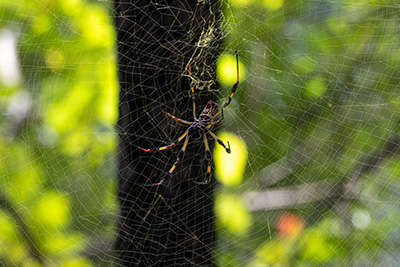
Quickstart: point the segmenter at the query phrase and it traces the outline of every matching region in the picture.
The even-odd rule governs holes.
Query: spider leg
[[[208,129],[206,129],[207,131],[218,143],[219,144],[222,146],[223,146],[227,153],[231,153],[229,141],[228,143],[227,141],[228,147],[226,147],[222,140],[221,140],[212,132]]]
[[[231,93],[228,100],[222,108],[222,109],[215,114],[211,120],[212,121],[222,112],[223,112],[224,109],[228,107],[228,106],[231,102],[232,98],[235,93],[239,83],[239,64],[238,57],[238,53],[236,50],[236,55],[237,73],[237,81],[233,86]]]
[[[177,158],[174,164],[167,173],[163,176],[162,180],[156,183],[152,184],[141,184],[139,185],[146,186],[157,186],[162,184],[169,178],[176,167],[180,162],[183,157],[188,143],[189,137],[187,134],[183,145],[182,148],[178,154]]]
[[[178,143],[184,138],[187,136],[189,131],[191,127],[187,127],[189,128],[177,139],[172,143],[169,145],[156,148],[152,148],[148,149],[140,147],[137,147],[140,149],[146,152],[152,152],[159,151],[171,148],[175,146]]]
[[[221,109],[221,119],[215,122],[210,123],[210,125],[213,125],[221,123],[224,119],[223,109],[222,111]]]
[[[211,169],[212,155],[210,151],[209,145],[207,139],[206,134],[203,134],[203,140],[205,145],[206,153],[206,158],[208,163],[207,166],[207,171],[205,175],[204,179],[202,182],[192,181],[197,184],[201,184],[204,185],[209,183],[211,176]]]
[[[194,86],[192,84],[192,79],[191,80],[191,94],[193,106],[193,117],[196,121],[196,104],[195,97]],[[191,74],[191,66],[189,63],[189,72],[190,78],[192,78]]]
[[[179,122],[190,125],[193,123],[176,117],[167,112],[166,113],[165,111],[166,115]]]

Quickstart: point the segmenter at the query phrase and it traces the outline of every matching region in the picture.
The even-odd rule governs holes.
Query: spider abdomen
[[[200,136],[202,136],[206,152],[207,166],[207,170],[203,182],[193,181],[194,183],[203,185],[209,183],[211,175],[211,169],[212,155],[210,151],[210,147],[207,140],[207,134],[217,141],[226,151],[227,153],[231,153],[229,141],[227,146],[225,146],[224,142],[217,137],[210,129],[215,125],[221,123],[224,118],[223,110],[227,108],[230,103],[239,83],[239,67],[238,54],[236,50],[237,79],[236,83],[233,85],[231,94],[220,111],[218,104],[210,100],[206,105],[198,118],[197,119],[196,112],[195,91],[193,86],[191,86],[192,101],[193,107],[193,117],[194,121],[187,121],[165,112],[165,114],[178,122],[189,125],[185,132],[177,139],[172,143],[168,145],[149,149],[138,147],[140,150],[147,152],[152,152],[164,150],[171,148],[184,139],[184,143],[179,153],[175,162],[168,172],[163,177],[159,182],[152,184],[140,184],[146,186],[161,185],[169,178],[176,168],[176,167],[181,161],[188,145],[189,137],[189,130],[193,129],[197,129]],[[191,79],[191,67],[189,63],[189,74]],[[219,114],[221,114],[220,120],[216,118]]]
[[[199,117],[201,121],[202,120],[212,119],[219,110],[219,105],[213,101],[211,99],[206,105],[201,113]]]

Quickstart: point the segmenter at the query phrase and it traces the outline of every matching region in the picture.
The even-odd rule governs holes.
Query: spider
[[[234,84],[228,100],[220,110],[219,105],[211,100],[206,105],[198,118],[196,115],[196,102],[194,86],[191,84],[191,95],[193,106],[193,115],[194,121],[192,122],[181,119],[174,116],[167,112],[165,114],[178,122],[189,125],[185,132],[177,139],[169,145],[153,148],[145,149],[147,148],[137,147],[146,152],[154,152],[169,149],[173,147],[184,139],[184,142],[175,162],[168,172],[163,177],[159,182],[152,184],[140,184],[144,186],[154,186],[163,184],[171,175],[183,157],[187,147],[189,139],[189,130],[194,128],[199,130],[202,134],[203,140],[205,146],[207,163],[207,171],[202,182],[193,181],[197,184],[208,184],[210,180],[212,156],[206,135],[208,134],[213,138],[225,149],[227,153],[231,153],[229,141],[227,147],[211,130],[213,126],[222,122],[224,118],[223,110],[227,108],[230,103],[239,83],[239,71],[238,54],[236,50],[237,80],[235,84]],[[189,75],[191,79],[191,67],[189,64]],[[217,120],[218,114],[221,114],[221,118]]]

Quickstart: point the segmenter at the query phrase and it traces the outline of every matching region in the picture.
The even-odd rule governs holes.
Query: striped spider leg
[[[146,152],[152,152],[170,149],[183,140],[185,140],[178,154],[175,162],[168,172],[164,175],[162,179],[156,183],[150,184],[140,184],[144,186],[155,186],[163,184],[171,175],[181,161],[185,153],[189,140],[189,129],[197,129],[201,132],[206,152],[207,167],[207,171],[202,182],[194,182],[197,184],[208,184],[211,176],[211,170],[212,156],[207,138],[207,134],[217,141],[217,143],[223,147],[227,153],[231,153],[229,141],[227,147],[211,130],[213,126],[222,122],[224,118],[223,114],[223,110],[229,106],[239,84],[239,69],[238,54],[236,50],[237,79],[236,83],[233,85],[231,93],[227,101],[220,110],[218,104],[210,100],[203,109],[198,118],[196,116],[196,103],[195,90],[193,85],[191,85],[191,94],[193,109],[193,121],[187,121],[177,117],[165,111],[165,114],[180,123],[188,125],[188,127],[184,133],[177,139],[168,145],[155,148],[145,149],[147,148],[137,147]],[[189,64],[189,74],[191,79],[191,67]],[[221,114],[221,118],[217,120],[218,114]]]

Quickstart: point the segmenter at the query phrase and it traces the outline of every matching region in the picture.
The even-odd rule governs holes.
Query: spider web
[[[399,69],[400,64],[399,5],[396,0],[365,0],[361,1],[317,0],[313,1],[285,0],[176,1],[172,3],[144,1],[112,1],[46,0],[0,1],[0,263],[5,266],[156,266],[196,265],[239,266],[396,266],[399,259],[400,226],[399,221],[399,118],[400,110]],[[137,146],[148,148],[169,145],[183,133],[187,127],[166,116],[165,111],[188,121],[194,121],[190,85],[195,87],[197,117],[209,99],[215,101],[221,106],[227,101],[236,78],[235,50],[239,53],[240,84],[230,104],[224,112],[225,121],[211,130],[225,143],[230,142],[232,151],[229,155],[208,135],[213,159],[211,184],[198,186],[192,181],[202,181],[207,168],[205,147],[199,131],[190,131],[187,152],[164,186],[141,187],[137,182],[157,183],[175,162],[183,141],[171,149],[151,153],[139,152]]]

